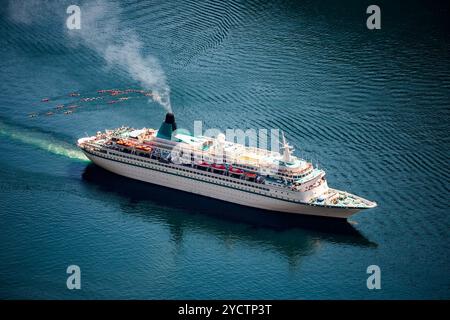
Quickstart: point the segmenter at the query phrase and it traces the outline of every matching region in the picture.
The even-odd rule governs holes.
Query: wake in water
[[[54,137],[51,134],[26,128],[6,123],[0,119],[0,134],[14,140],[30,145],[57,155],[63,156],[71,159],[85,161],[89,161],[84,154],[73,145]]]

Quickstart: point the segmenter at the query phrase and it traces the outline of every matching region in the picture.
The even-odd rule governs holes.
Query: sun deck
[[[313,199],[309,202],[312,204],[318,205],[340,207],[349,208],[353,208],[366,209],[373,208],[377,206],[376,202],[373,202],[345,191],[329,188],[327,193],[323,195]]]

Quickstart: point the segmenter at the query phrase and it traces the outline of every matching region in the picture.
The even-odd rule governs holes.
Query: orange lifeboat
[[[151,151],[151,147],[150,147],[143,145],[137,145],[136,148],[137,149],[144,151],[148,151],[147,152]]]
[[[245,176],[249,178],[256,178],[256,174],[254,173],[249,172],[245,172]]]

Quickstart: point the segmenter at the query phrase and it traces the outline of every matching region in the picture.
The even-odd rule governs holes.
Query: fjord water
[[[119,27],[135,31],[143,44],[142,53],[158,59],[171,89],[171,98],[178,125],[192,130],[194,120],[202,120],[204,128],[280,128],[299,154],[326,169],[330,185],[376,201],[379,206],[341,223],[273,215],[157,187],[115,176],[87,162],[75,147],[76,138],[125,124],[137,127],[158,127],[166,111],[156,103],[137,99],[118,104],[91,103],[69,115],[27,117],[30,112],[46,113],[57,105],[74,99],[66,95],[74,91],[94,97],[99,89],[120,88],[139,88],[139,83],[119,67],[107,65],[99,54],[82,43],[74,43],[65,29],[65,11],[69,3],[63,1],[44,6],[32,1],[12,2],[1,7],[0,38],[0,298],[74,298],[133,298],[156,299],[207,298],[369,299],[450,298],[449,265],[449,142],[450,54],[447,7],[412,1],[407,5],[378,2],[382,10],[382,30],[370,31],[365,26],[367,1],[279,1],[129,1],[120,1]],[[80,265],[82,290],[66,289],[66,267],[72,264]],[[366,267],[377,264],[381,269],[381,290],[366,289]],[[39,101],[50,96],[50,103]]]

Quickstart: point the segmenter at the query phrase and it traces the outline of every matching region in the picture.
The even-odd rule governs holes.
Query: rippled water
[[[108,173],[87,162],[74,145],[77,137],[125,124],[137,127],[158,127],[166,111],[156,103],[136,98],[113,106],[101,101],[84,104],[71,115],[44,116],[57,104],[77,100],[66,94],[75,91],[85,96],[96,96],[99,89],[140,87],[125,71],[107,64],[99,54],[82,43],[74,43],[64,28],[66,2],[37,6],[33,0],[24,5],[5,5],[0,8],[0,140],[0,297],[5,298],[333,298],[449,298],[449,215],[449,106],[450,90],[448,9],[417,2],[406,5],[378,2],[382,10],[382,30],[371,32],[365,26],[367,1],[351,1],[339,5],[333,1],[273,1],[121,1],[120,28],[136,31],[143,44],[143,53],[158,58],[171,89],[171,100],[179,126],[192,129],[194,119],[204,121],[204,128],[281,128],[301,156],[317,161],[327,170],[329,184],[377,201],[379,207],[354,216],[349,224],[273,215],[128,180]],[[66,269],[69,264],[78,264],[82,271],[82,291],[66,290]],[[382,289],[376,292],[366,289],[366,266],[378,264],[382,272]],[[37,112],[41,115],[30,119],[30,112]],[[50,96],[50,103],[39,101]]]

